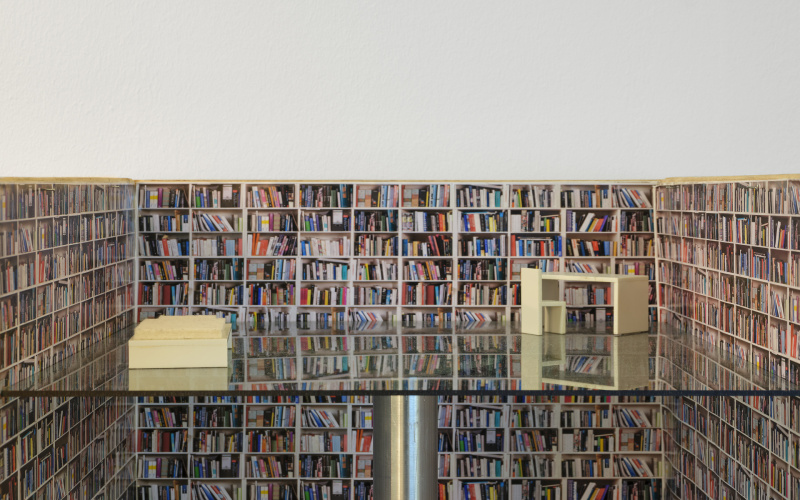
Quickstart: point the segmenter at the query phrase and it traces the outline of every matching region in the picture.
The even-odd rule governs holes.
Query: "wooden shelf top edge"
[[[235,183],[258,184],[303,183],[338,184],[355,184],[359,183],[370,184],[389,184],[393,183],[406,184],[434,184],[438,183],[453,184],[531,184],[535,185],[542,184],[643,184],[657,185],[660,181],[656,179],[630,179],[598,180],[586,179],[554,180],[550,179],[540,180],[496,180],[465,179],[457,180],[433,179],[428,180],[408,179],[387,179],[383,180],[369,179],[279,179],[271,180],[255,179],[136,179],[135,184],[169,184],[192,183],[213,183],[230,184]]]
[[[129,184],[134,185],[136,181],[130,178],[96,177],[0,177],[0,184],[46,184],[50,183],[67,184]]]
[[[35,184],[52,183],[75,184],[118,184],[122,183],[133,184],[167,184],[208,183],[231,184],[235,183],[256,184],[303,183],[338,184],[389,184],[393,183],[406,184],[434,184],[438,183],[455,184],[530,184],[534,185],[545,184],[577,185],[600,184],[636,184],[656,186],[695,183],[704,183],[746,181],[795,180],[800,180],[800,174],[771,174],[767,175],[678,177],[669,177],[661,179],[515,179],[505,180],[465,179],[456,180],[434,179],[427,180],[411,179],[293,179],[268,180],[264,179],[140,179],[105,177],[0,177],[0,184]]]
[[[800,180],[800,174],[772,174],[768,175],[756,175],[734,176],[715,176],[693,177],[671,177],[660,180],[657,184],[659,186],[685,184],[710,183],[746,181],[760,181],[783,180]]]

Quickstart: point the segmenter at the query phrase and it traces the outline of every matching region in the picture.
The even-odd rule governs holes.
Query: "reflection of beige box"
[[[200,368],[227,367],[228,363],[227,351],[231,344],[231,326],[224,319],[211,316],[163,316],[156,319],[146,319],[136,327],[134,335],[129,342],[129,367],[134,369],[139,368]]]
[[[179,391],[186,390],[225,391],[229,390],[229,377],[228,368],[150,368],[132,369],[128,370],[129,378],[129,389],[141,391],[158,390],[172,390]]]

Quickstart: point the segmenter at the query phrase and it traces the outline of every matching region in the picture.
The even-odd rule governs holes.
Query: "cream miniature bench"
[[[600,274],[584,273],[543,273],[540,269],[521,269],[522,291],[521,314],[521,333],[541,335],[544,330],[554,333],[566,333],[566,303],[560,300],[560,282],[611,283],[612,304],[614,310],[613,334],[617,335],[622,334],[649,331],[648,312],[648,277],[639,275]]]

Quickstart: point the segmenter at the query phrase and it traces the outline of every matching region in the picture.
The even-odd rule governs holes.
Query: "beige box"
[[[231,345],[231,325],[226,323],[224,319],[211,316],[164,316],[154,319],[146,319],[137,326],[133,336],[129,341],[129,367],[133,369],[146,368],[219,368],[228,366],[228,350]]]

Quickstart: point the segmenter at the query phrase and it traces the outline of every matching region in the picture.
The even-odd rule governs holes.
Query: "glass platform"
[[[0,389],[0,397],[85,396],[135,396],[362,395],[517,396],[610,395],[625,396],[728,395],[800,395],[800,383],[788,380],[798,374],[798,366],[785,366],[780,358],[747,358],[746,353],[721,350],[712,340],[702,341],[680,330],[662,324],[646,333],[613,336],[609,325],[570,327],[566,335],[545,333],[542,337],[520,334],[516,325],[478,324],[467,327],[413,328],[382,323],[347,329],[307,329],[294,326],[256,331],[235,331],[227,368],[204,369],[129,369],[127,340],[134,334],[132,329],[121,331],[12,386]]]

